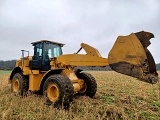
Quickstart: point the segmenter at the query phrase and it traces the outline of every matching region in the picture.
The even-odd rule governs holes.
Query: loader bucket
[[[158,74],[156,70],[156,65],[151,53],[150,52],[147,48],[150,44],[151,44],[149,40],[155,36],[151,33],[143,31],[140,32],[134,33],[132,33],[127,36],[119,36],[116,41],[113,47],[109,53],[108,58],[108,62],[111,68],[115,71],[126,75],[131,76],[135,78],[138,78],[138,80],[153,84],[157,83],[158,79]]]

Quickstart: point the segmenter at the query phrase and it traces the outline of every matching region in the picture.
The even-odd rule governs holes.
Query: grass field
[[[44,104],[44,98],[36,95],[35,94],[31,94],[27,97],[22,98],[11,93],[10,85],[7,84],[7,74],[0,74],[0,118],[3,120],[8,120],[12,119],[19,120],[21,119],[26,120],[42,120],[46,119],[51,120],[105,120],[160,120],[160,100],[159,83],[154,85],[153,85],[138,81],[134,78],[119,74],[115,72],[111,71],[103,72],[105,71],[92,71],[91,74],[95,77],[97,81],[98,87],[97,93],[93,99],[85,96],[75,97],[74,101],[71,105],[70,109],[68,111],[64,110],[60,110]]]
[[[0,75],[8,74],[12,71],[8,71],[0,70]]]

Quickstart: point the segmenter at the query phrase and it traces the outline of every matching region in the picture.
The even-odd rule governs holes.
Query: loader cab
[[[51,58],[55,58],[61,55],[62,55],[62,51],[61,47],[62,48],[64,44],[51,41],[46,40],[42,40],[40,41],[39,41],[31,43],[34,48],[34,54],[31,61],[30,62],[30,69],[33,70],[38,70],[45,71],[50,70],[51,66],[50,65],[50,60]]]

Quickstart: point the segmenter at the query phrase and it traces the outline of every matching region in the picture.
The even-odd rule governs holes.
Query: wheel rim
[[[13,90],[14,92],[18,92],[19,91],[20,83],[19,85],[19,80],[17,78],[15,81],[14,79],[13,86]]]
[[[85,82],[83,88],[78,92],[80,93],[85,93],[87,89],[87,84]]]
[[[59,90],[57,86],[58,85],[56,85],[52,83],[51,85],[50,83],[47,89],[47,97],[48,97],[50,101],[54,102],[58,100],[59,96]]]

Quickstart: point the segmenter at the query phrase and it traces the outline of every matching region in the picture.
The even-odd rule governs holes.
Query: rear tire
[[[60,108],[68,109],[70,105],[70,101],[71,102],[73,101],[74,89],[71,81],[70,80],[70,79],[63,75],[59,74],[54,74],[56,75],[52,75],[46,79],[46,80],[43,87],[43,93],[47,98],[46,104],[51,105],[52,103],[54,107],[58,108],[62,107]]]
[[[11,88],[14,93],[21,96],[26,96],[27,94],[27,92],[29,88],[29,80],[25,78],[25,76],[21,73],[16,73],[13,77],[11,84]]]
[[[84,80],[85,86],[87,88],[83,88],[82,92],[83,90],[83,92],[78,93],[81,95],[85,95],[88,96],[92,98],[96,93],[97,89],[97,84],[95,79],[91,74],[82,72],[80,74],[79,72],[77,76],[79,76],[77,77]]]

